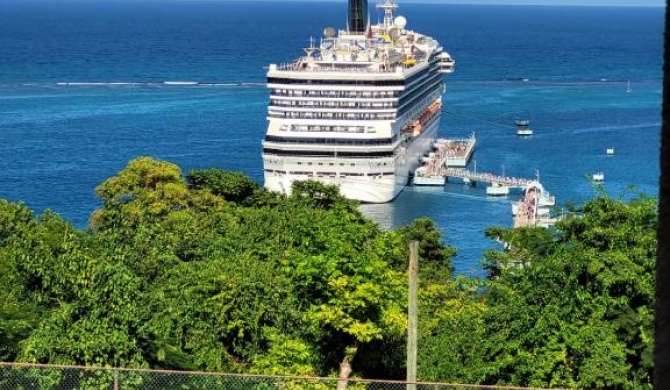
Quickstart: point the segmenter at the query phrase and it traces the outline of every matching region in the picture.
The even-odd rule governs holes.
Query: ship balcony
[[[276,167],[289,165],[326,166],[346,166],[350,167],[355,166],[366,166],[379,167],[391,164],[395,161],[396,156],[376,157],[353,157],[349,158],[341,157],[326,157],[318,155],[312,155],[306,154],[298,156],[277,156],[270,153],[264,153],[263,158],[265,166],[270,165]]]
[[[316,61],[308,66],[295,66],[299,61],[279,65],[271,64],[267,73],[267,78],[289,78],[304,79],[307,72],[310,79],[316,82],[321,79],[330,80],[355,80],[371,82],[392,81],[404,80],[410,75],[421,69],[426,67],[427,63],[421,61],[402,63],[401,62],[385,64],[373,63],[363,67],[352,62],[332,60],[334,61]]]
[[[279,72],[322,73],[329,72],[360,74],[393,74],[398,73],[402,74],[403,68],[401,65],[394,67],[379,67],[375,62],[361,63],[353,63],[349,61],[339,61],[334,57],[329,60],[321,61],[316,61],[308,66],[306,62],[301,61],[300,59],[292,62],[279,64],[271,64],[268,73],[273,72]]]
[[[383,92],[379,93],[367,92],[353,92],[349,93],[330,91],[320,93],[312,91],[291,91],[291,93],[281,92],[274,90],[270,92],[270,98],[277,100],[301,102],[312,102],[335,103],[358,102],[368,103],[379,102],[389,103],[398,102],[400,94],[395,95],[391,92]]]
[[[351,93],[390,93],[389,97],[397,96],[402,91],[406,89],[402,79],[353,84],[341,83],[320,84],[318,79],[312,79],[302,82],[290,82],[295,79],[287,78],[280,78],[275,77],[267,82],[267,88],[273,91],[278,90],[284,92],[284,96],[310,96],[310,94],[318,94],[313,96],[330,97],[340,96],[343,97],[357,97]]]
[[[445,57],[447,58],[442,58],[438,63],[440,73],[453,73],[454,69],[455,61],[449,57]]]
[[[273,106],[268,112],[267,120],[276,119],[324,120],[349,121],[392,121],[396,119],[396,113],[352,113],[350,109],[343,112],[314,112],[311,110],[308,112],[295,112],[292,110],[283,111],[279,110],[275,110]]]
[[[352,142],[348,144],[324,143],[292,143],[282,142],[262,141],[262,145],[263,149],[278,150],[289,152],[300,152],[307,156],[311,152],[332,152],[336,154],[339,152],[348,153],[370,153],[370,154],[387,152],[392,153],[398,141],[392,144],[388,143],[377,145],[372,145],[362,142],[359,144]]]
[[[303,106],[291,105],[279,105],[275,103],[271,103],[268,107],[274,111],[283,112],[306,113],[340,113],[345,114],[354,112],[363,113],[367,112],[371,114],[395,114],[397,111],[397,107],[386,107],[382,104],[376,104],[369,107],[365,107],[366,103],[351,103],[346,106],[332,107],[325,105],[321,106],[316,104]]]

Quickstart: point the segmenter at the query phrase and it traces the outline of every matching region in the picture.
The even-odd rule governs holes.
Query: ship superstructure
[[[441,96],[445,88],[442,74],[453,72],[454,61],[435,39],[408,29],[405,17],[393,15],[398,5],[394,0],[382,0],[377,5],[383,12],[383,20],[374,26],[369,23],[367,0],[349,0],[347,29],[338,31],[330,27],[325,28],[319,44],[310,43],[302,57],[288,63],[270,65],[267,74],[267,84],[270,94],[268,113],[269,124],[263,144],[265,188],[290,194],[292,182],[298,180],[316,180],[330,184],[337,184],[344,196],[364,202],[381,203],[393,200],[402,190],[425,152],[429,151],[438,129],[442,103]]]

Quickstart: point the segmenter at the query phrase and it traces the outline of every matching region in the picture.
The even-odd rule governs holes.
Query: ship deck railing
[[[339,163],[356,162],[354,161],[368,162],[372,165],[379,163],[388,162],[394,160],[396,156],[357,156],[339,155],[331,154],[333,155],[312,154],[308,151],[294,155],[287,155],[279,153],[274,153],[271,151],[263,151],[263,157],[299,159],[306,158],[316,158],[320,160],[316,161],[311,161],[309,162],[324,163],[335,162]]]
[[[380,67],[376,67],[372,69],[368,67],[342,65],[342,63],[336,62],[334,67],[331,62],[327,62],[321,65],[303,67],[297,62],[292,62],[290,63],[286,63],[278,64],[276,68],[277,71],[303,72],[310,73],[337,72],[346,73],[357,73],[380,74],[390,74],[398,72],[398,69],[408,69],[417,65],[389,64],[385,68]],[[374,62],[369,62],[370,65],[377,64]]]

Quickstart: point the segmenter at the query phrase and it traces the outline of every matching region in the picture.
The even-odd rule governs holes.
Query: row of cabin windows
[[[394,108],[398,106],[397,102],[382,102],[378,103],[364,102],[344,102],[322,101],[290,101],[278,99],[271,99],[270,104],[274,106],[285,107],[300,107],[319,108],[323,107],[327,108],[344,109],[383,109]]]
[[[271,95],[291,97],[312,97],[335,98],[394,98],[400,95],[401,91],[329,91],[331,90],[316,91],[308,90],[310,91],[281,89],[271,89]]]
[[[411,100],[418,94],[420,94],[437,89],[441,90],[443,85],[443,78],[439,73],[436,77],[432,77],[425,80],[420,84],[408,91],[399,99],[399,106],[403,105],[407,102]]]
[[[390,138],[357,139],[326,138],[324,137],[289,137],[268,135],[263,139],[268,142],[302,144],[326,144],[331,145],[354,146],[390,145],[397,141],[398,137],[397,134]]]
[[[362,85],[385,86],[401,86],[409,84],[415,80],[425,75],[430,70],[424,70],[405,79],[387,80],[346,80],[298,79],[275,77],[268,77],[267,82],[269,84],[298,84],[321,85]]]
[[[358,158],[368,159],[378,157],[382,158],[383,157],[393,158],[395,156],[393,151],[356,152],[330,151],[298,151],[269,148],[263,148],[264,155],[283,156],[315,157],[335,157]]]
[[[354,172],[324,172],[302,171],[284,171],[278,170],[266,169],[265,172],[279,174],[306,175],[310,177],[329,177],[333,178],[338,177],[352,177],[350,176],[366,177],[393,176],[395,172],[370,172],[366,173]]]
[[[331,166],[335,166],[335,163],[332,162],[328,163],[320,162],[316,163],[310,162],[304,162],[304,164],[310,166],[314,165],[323,166],[327,164],[327,165]],[[378,166],[385,166],[392,165],[392,162],[388,161],[386,162],[381,162],[376,165]],[[348,163],[349,166],[355,167],[357,163]],[[345,166],[347,163],[340,162],[338,166]],[[299,161],[295,163],[298,165],[303,165],[303,161]],[[364,164],[362,165],[367,166],[370,164]]]
[[[413,75],[403,80],[383,80],[377,81],[345,80],[308,80],[290,79],[268,78],[268,84],[295,84],[318,85],[363,85],[386,86],[401,86],[408,87],[422,78],[437,74],[438,67],[436,61],[432,59],[429,68]],[[374,94],[382,94],[377,97],[396,97],[400,95],[402,91],[366,92],[352,92],[356,95],[343,95],[353,93],[349,91],[291,91],[292,96],[338,96],[334,94],[344,94],[339,96],[345,97],[362,97],[366,98],[375,97]],[[328,94],[326,95],[309,95],[306,93],[320,93]],[[285,89],[279,89],[277,90],[289,91]]]
[[[345,113],[339,112],[335,113],[331,112],[280,112],[269,110],[269,117],[274,118],[303,119],[323,119],[330,120],[334,119],[341,120],[391,120],[395,119],[395,115],[391,113],[353,113],[349,112]]]
[[[419,90],[415,91],[409,95],[407,101],[406,99],[407,104],[401,103],[405,106],[401,108],[397,112],[398,117],[403,115],[420,106],[415,103],[419,102],[423,99],[430,97],[434,94],[440,94],[443,83],[439,82],[424,90]]]
[[[376,128],[373,126],[336,126],[314,125],[289,125],[285,124],[280,126],[279,132],[328,132],[351,133],[376,133]]]
[[[406,81],[401,79],[395,80],[323,80],[301,79],[294,79],[270,77],[266,80],[268,84],[288,84],[286,85],[295,84],[318,85],[355,85],[384,86],[403,86]]]

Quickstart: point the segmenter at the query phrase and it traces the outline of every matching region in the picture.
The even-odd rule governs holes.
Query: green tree
[[[28,282],[19,275],[17,261],[21,260],[17,257],[15,246],[35,227],[36,223],[31,212],[22,204],[13,204],[0,199],[0,303],[0,356],[0,361],[13,361],[17,358],[20,351],[19,343],[27,337],[38,325],[42,317],[49,309],[28,295],[26,290]]]
[[[601,197],[588,202],[582,207],[580,216],[569,218],[557,224],[557,236],[553,245],[546,245],[546,236],[538,239],[536,234],[522,236],[516,245],[530,261],[524,267],[505,269],[486,295],[489,308],[486,322],[497,326],[487,332],[491,345],[486,352],[496,371],[488,376],[487,382],[539,386],[608,387],[636,388],[650,384],[652,367],[651,360],[655,250],[656,204],[654,200],[642,197],[626,202]]]
[[[229,172],[218,169],[206,169],[204,170],[191,170],[187,178],[190,188],[195,189],[207,189],[214,194],[223,198],[229,201],[241,204],[250,197],[260,190],[258,185],[249,178],[238,172]]]

